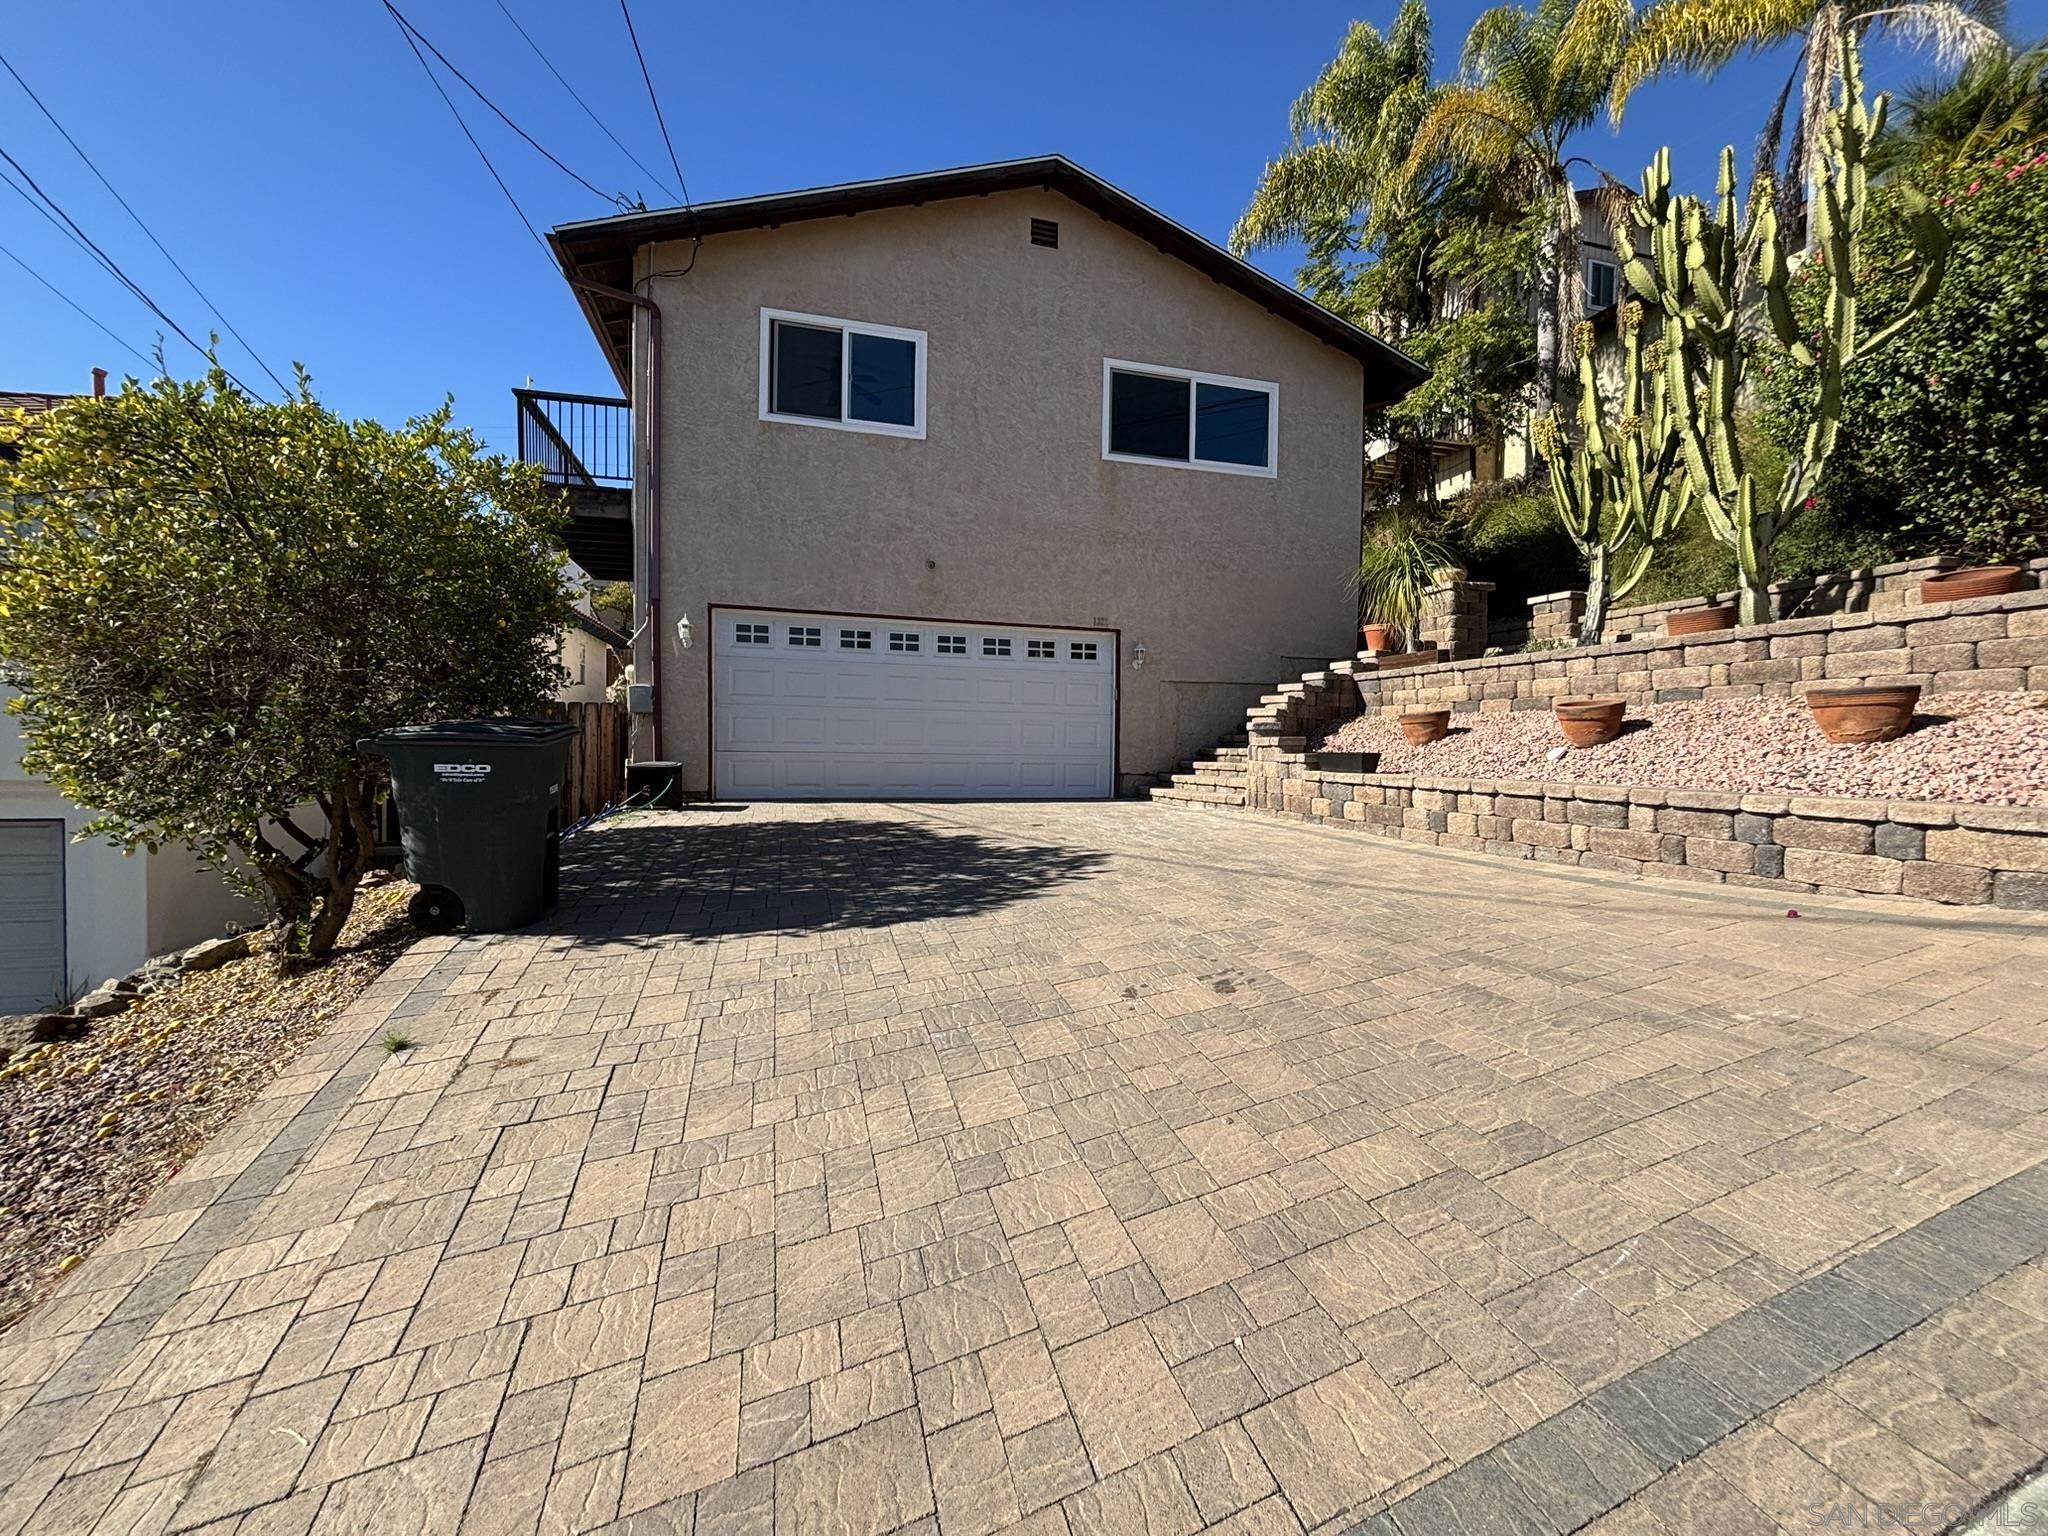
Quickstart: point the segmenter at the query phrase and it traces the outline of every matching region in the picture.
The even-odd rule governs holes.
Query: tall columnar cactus
[[[1861,235],[1868,209],[1866,154],[1885,122],[1887,97],[1864,104],[1859,51],[1853,33],[1843,33],[1840,99],[1826,118],[1826,140],[1812,200],[1816,263],[1827,286],[1824,322],[1814,333],[1801,334],[1789,300],[1792,261],[1775,219],[1770,182],[1762,177],[1752,187],[1747,231],[1737,207],[1734,150],[1723,150],[1714,211],[1692,196],[1672,196],[1668,148],[1647,168],[1632,218],[1649,234],[1649,253],[1632,255],[1624,267],[1633,289],[1659,307],[1668,391],[1680,424],[1688,479],[1714,536],[1736,552],[1742,624],[1768,622],[1773,546],[1813,496],[1841,425],[1843,370],[1888,341],[1938,291],[1947,258],[1948,233],[1926,198],[1907,186],[1900,188],[1918,267],[1901,314],[1867,333],[1857,307],[1862,280]],[[1742,290],[1747,279],[1760,288],[1770,327],[1795,362],[1813,369],[1815,389],[1803,445],[1791,455],[1775,498],[1765,506],[1742,454],[1736,430],[1746,365]]]
[[[1564,434],[1554,417],[1538,420],[1538,444],[1547,462],[1557,514],[1588,567],[1587,600],[1579,643],[1598,643],[1610,603],[1628,595],[1646,574],[1658,546],[1677,529],[1694,497],[1684,466],[1682,432],[1671,399],[1664,341],[1643,344],[1643,305],[1630,300],[1620,315],[1622,380],[1617,414],[1610,423],[1595,363],[1592,325],[1582,322],[1576,329],[1579,387],[1577,439]]]

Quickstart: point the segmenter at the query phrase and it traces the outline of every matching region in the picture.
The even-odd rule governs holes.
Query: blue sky
[[[199,8],[111,0],[87,10],[68,5],[13,7],[0,49],[259,353],[280,372],[302,359],[335,409],[396,420],[455,394],[458,416],[509,450],[512,385],[611,393],[615,386],[571,298],[466,143],[378,0],[203,0]],[[1057,150],[1211,238],[1223,239],[1266,159],[1285,143],[1286,109],[1358,16],[1385,26],[1393,3],[1211,3],[728,5],[637,0],[635,15],[692,197],[705,200]],[[403,0],[407,16],[527,130],[598,187],[668,201],[573,103],[492,0]],[[1632,181],[1655,145],[1670,142],[1682,181],[1707,180],[1724,139],[1747,151],[1787,62],[1743,63],[1713,83],[1661,83],[1640,95],[1618,136],[1601,124],[1578,148]],[[196,337],[219,326],[10,79],[0,76],[0,142],[163,307]],[[666,175],[667,162],[614,0],[503,0],[552,61],[645,165]],[[0,389],[84,389],[91,365],[135,371],[136,360],[0,256]],[[11,192],[0,187],[0,242],[145,353],[162,325]],[[605,213],[605,205],[517,140],[453,81],[446,83],[535,225]],[[1448,68],[1478,3],[1438,0],[1439,65]],[[1871,62],[1876,84],[1897,85],[1916,65],[1882,52]],[[2015,21],[2039,31],[2048,0],[2015,0]],[[231,341],[223,360],[254,383],[263,375]],[[172,371],[192,372],[195,355],[171,338]]]

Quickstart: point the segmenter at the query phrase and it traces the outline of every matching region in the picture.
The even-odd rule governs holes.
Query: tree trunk
[[[1585,606],[1577,644],[1592,645],[1600,642],[1611,600],[1612,584],[1609,571],[1607,547],[1603,544],[1595,547],[1589,555]]]
[[[1548,223],[1538,254],[1536,333],[1537,366],[1535,416],[1547,417],[1555,406],[1560,354],[1560,312],[1559,231],[1556,219],[1552,218]]]

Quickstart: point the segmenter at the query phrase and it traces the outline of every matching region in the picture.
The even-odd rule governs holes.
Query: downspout
[[[651,759],[663,760],[663,716],[660,661],[663,643],[661,584],[661,435],[660,390],[662,359],[661,309],[651,298],[569,274],[568,281],[579,290],[631,305],[647,313],[649,327],[646,435],[646,504],[649,509],[644,550],[648,573],[646,627],[649,643],[647,680],[651,699]]]

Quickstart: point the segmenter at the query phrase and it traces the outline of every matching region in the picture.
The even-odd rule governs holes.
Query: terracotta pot
[[[1440,740],[1448,734],[1451,711],[1447,709],[1432,710],[1415,710],[1404,712],[1399,718],[1400,729],[1409,745],[1419,746]]]
[[[1567,740],[1572,748],[1585,748],[1610,742],[1619,735],[1626,714],[1627,700],[1619,696],[1574,697],[1554,700],[1554,713]]]
[[[1809,688],[1803,696],[1816,723],[1831,744],[1867,744],[1895,739],[1908,731],[1921,689],[1919,685],[1880,685]]]
[[[1361,640],[1365,651],[1376,654],[1393,650],[1393,630],[1391,626],[1380,624],[1364,624],[1360,630]]]
[[[2023,567],[2001,565],[1956,570],[1926,579],[1920,585],[1922,603],[1939,603],[2011,593],[2022,589],[2024,578]]]
[[[1665,633],[1669,638],[1727,630],[1736,627],[1737,611],[1731,607],[1714,606],[1702,609],[1682,610],[1667,614],[1665,621]]]

